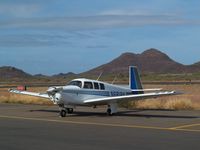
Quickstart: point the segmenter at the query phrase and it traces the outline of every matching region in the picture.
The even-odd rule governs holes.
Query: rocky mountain
[[[187,66],[188,72],[200,72],[200,62],[196,62],[198,63],[195,63],[191,65],[189,65]]]
[[[117,58],[106,64],[100,66],[91,70],[84,72],[84,74],[99,75],[102,71],[104,74],[123,73],[121,74],[128,73],[128,66],[129,66],[133,65],[138,67],[141,73],[156,73],[160,74],[173,73],[183,73],[200,71],[200,63],[188,66],[181,64],[173,60],[168,56],[160,51],[156,49],[149,49],[140,54],[130,53],[124,53]]]
[[[33,76],[27,73],[22,70],[18,69],[14,67],[6,66],[2,66],[4,67],[0,67],[0,79],[6,79],[21,78],[32,78]]]
[[[67,72],[69,73],[60,73],[56,75],[51,76],[54,78],[61,78],[74,77],[76,76],[76,74],[72,72]]]
[[[124,53],[112,61],[102,65],[83,73],[79,74],[75,74],[71,72],[67,73],[61,73],[56,75],[50,76],[46,76],[39,74],[33,76],[17,68],[8,66],[0,67],[0,80],[7,79],[19,78],[22,79],[49,79],[47,80],[54,79],[62,79],[80,77],[80,76],[84,77],[88,77],[92,75],[93,75],[97,76],[103,72],[103,75],[116,74],[128,74],[128,67],[132,65],[137,66],[139,69],[140,73],[152,73],[163,74],[174,73],[172,74],[189,73],[200,72],[200,62],[198,62],[192,65],[184,65],[177,62],[173,60],[168,56],[164,53],[156,49],[149,49],[140,54],[130,53]]]

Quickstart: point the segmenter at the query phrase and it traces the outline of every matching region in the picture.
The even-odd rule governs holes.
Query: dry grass
[[[52,102],[42,98],[29,96],[25,95],[21,95],[10,93],[9,94],[8,89],[0,89],[0,103],[13,103],[30,104],[38,104],[42,105],[43,104],[48,105],[52,105]],[[40,88],[36,87],[38,88],[29,88],[28,90],[35,92],[39,92],[44,91],[44,93],[47,88]]]
[[[191,110],[193,109],[200,110],[200,97],[199,93],[200,89],[200,85],[146,85],[145,88],[152,88],[159,87],[164,89],[165,90],[175,90],[184,92],[184,94],[176,96],[170,96],[153,99],[151,99],[140,101],[135,101],[129,102],[128,106],[129,108],[148,109],[164,109],[183,110]]]
[[[196,109],[200,110],[200,95],[199,93],[200,89],[200,85],[145,85],[145,88],[162,88],[165,90],[174,90],[181,91],[185,92],[185,94],[176,96],[163,97],[154,99],[143,100],[139,101],[133,101],[129,102],[124,105],[126,107],[132,108],[147,109],[166,109],[185,110],[189,110]],[[0,89],[0,103],[13,103],[34,104],[39,104],[52,105],[52,102],[41,98],[34,97],[22,95],[13,94],[8,92],[7,89]],[[36,87],[38,88],[28,88],[29,91],[39,92],[43,91],[44,92],[48,89],[43,87],[41,88]]]
[[[198,109],[200,108],[195,105],[195,104],[190,101],[192,100],[184,99],[180,99],[176,97],[174,98],[169,98],[165,100],[161,99],[153,99],[141,101],[131,102],[130,106],[131,108],[146,109],[162,109],[179,110],[189,110]]]

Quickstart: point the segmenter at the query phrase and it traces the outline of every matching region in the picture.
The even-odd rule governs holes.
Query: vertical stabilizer
[[[130,66],[129,69],[129,83],[130,89],[135,90],[139,89],[143,89],[142,86],[140,79],[140,78],[137,67],[135,66]],[[142,92],[138,92],[136,93],[140,93]]]

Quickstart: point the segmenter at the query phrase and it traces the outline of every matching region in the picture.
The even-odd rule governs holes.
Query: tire
[[[109,107],[107,110],[107,113],[110,117],[112,115],[111,110]]]
[[[61,118],[62,117],[66,117],[66,111],[65,110],[61,110],[60,113]]]

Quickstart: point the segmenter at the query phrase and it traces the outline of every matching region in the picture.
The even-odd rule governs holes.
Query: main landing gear
[[[111,108],[108,108],[107,111],[107,115],[112,116],[112,113]]]
[[[109,104],[107,110],[107,115],[111,116],[115,113],[117,113],[117,104],[115,103],[111,103],[113,104]]]
[[[72,114],[73,112],[73,108],[65,108],[64,106],[60,106],[60,110],[59,115],[62,117],[66,117],[66,114]]]

